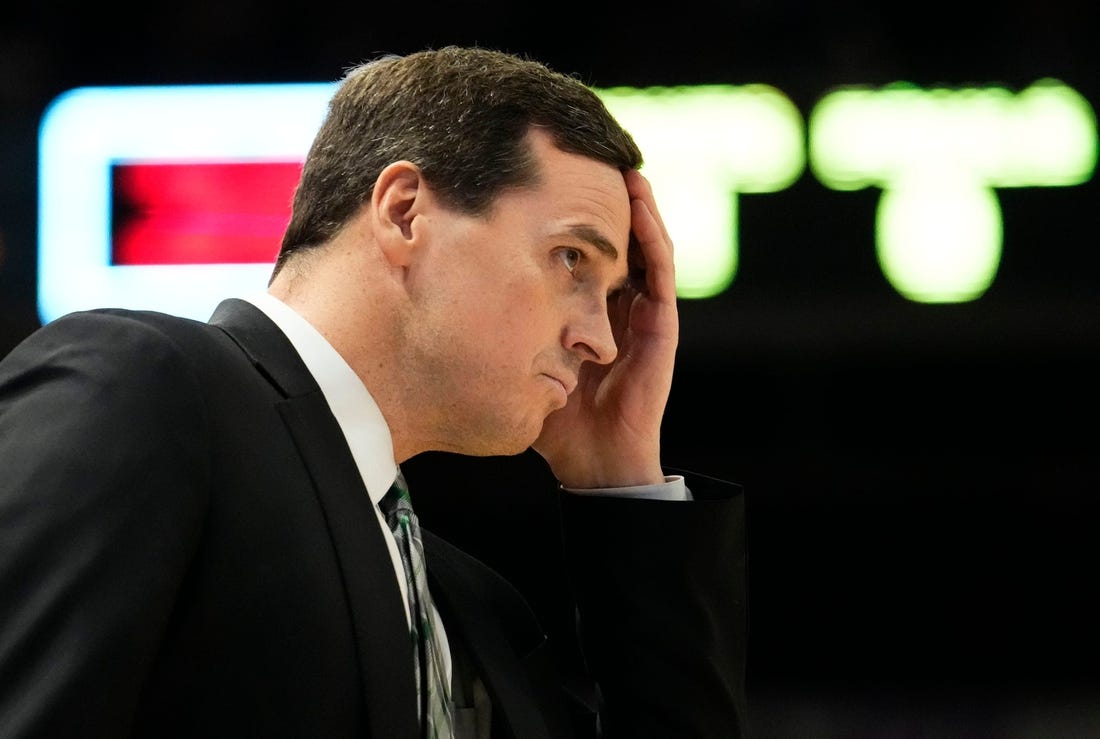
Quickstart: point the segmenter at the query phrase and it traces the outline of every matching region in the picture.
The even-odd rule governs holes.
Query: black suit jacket
[[[372,506],[345,441],[318,387],[284,335],[254,305],[229,299],[206,324],[150,312],[106,310],[72,314],[37,331],[0,364],[0,736],[368,737],[394,739],[417,736],[411,650],[397,581]],[[600,724],[606,737],[734,737],[744,729],[744,507],[739,487],[692,476],[693,504],[563,496],[563,538],[572,568],[589,675],[599,687]],[[576,736],[584,724],[562,688],[540,626],[522,597],[491,569],[428,532],[426,544],[431,586],[451,639],[465,646],[493,701],[493,736],[525,738]]]

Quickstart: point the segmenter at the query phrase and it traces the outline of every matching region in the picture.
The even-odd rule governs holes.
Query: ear
[[[382,171],[376,181],[371,201],[372,219],[375,225],[375,234],[383,255],[392,266],[401,267],[408,265],[415,240],[414,221],[420,214],[428,197],[427,189],[419,169],[415,164],[407,161],[399,161],[390,164]]]

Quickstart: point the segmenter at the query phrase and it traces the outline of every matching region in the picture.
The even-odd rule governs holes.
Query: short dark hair
[[[293,201],[293,209],[272,277],[294,253],[329,241],[371,196],[379,174],[390,163],[404,159],[414,163],[448,206],[471,215],[485,215],[502,190],[533,184],[539,176],[525,136],[533,126],[545,130],[560,149],[625,169],[641,167],[642,154],[631,136],[613,117],[599,96],[580,79],[554,71],[541,62],[490,49],[449,46],[400,56],[387,55],[349,69],[329,103],[327,113],[307,155]]]

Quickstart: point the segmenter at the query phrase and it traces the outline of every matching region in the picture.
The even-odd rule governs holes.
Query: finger
[[[675,280],[673,246],[655,210],[652,194],[647,182],[642,179],[635,187],[634,191],[641,195],[631,200],[632,231],[637,241],[645,266],[645,291],[650,298],[663,302],[675,302]]]
[[[629,196],[633,199],[639,199],[646,203],[651,213],[658,224],[665,239],[671,244],[671,239],[656,204],[655,197],[652,190],[652,186],[648,179],[640,172],[636,170],[629,170],[625,177]]]

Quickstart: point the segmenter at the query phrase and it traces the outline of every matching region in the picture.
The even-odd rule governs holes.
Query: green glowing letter
[[[1088,181],[1095,168],[1097,157],[1096,117],[1088,102],[1075,91],[1054,80],[1042,80],[1016,95],[1002,88],[922,90],[900,83],[882,89],[846,88],[824,96],[809,117],[811,169],[823,184],[842,191],[874,186],[883,188],[877,215],[876,250],[883,273],[900,294],[917,302],[959,302],[978,299],[993,282],[1001,256],[1002,226],[1000,210],[993,187],[1069,186]]]
[[[772,192],[789,186],[805,169],[802,115],[783,93],[770,86],[758,84],[741,86],[701,86],[658,88],[608,88],[599,92],[609,108],[632,134],[647,155],[643,171],[652,183],[665,223],[676,244],[677,294],[683,298],[706,298],[726,290],[737,272],[737,192]]]

